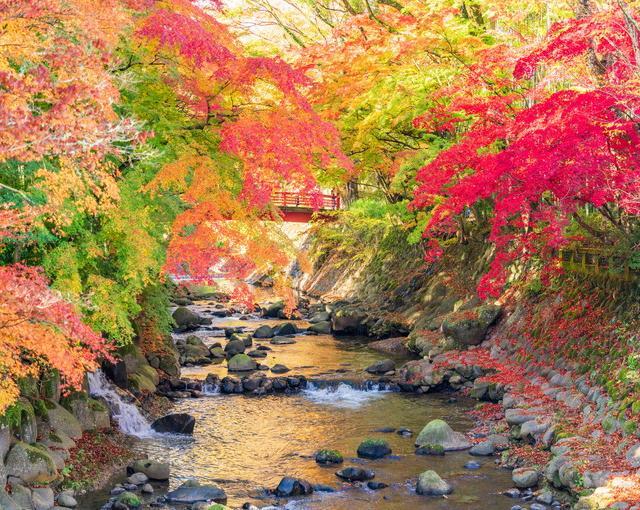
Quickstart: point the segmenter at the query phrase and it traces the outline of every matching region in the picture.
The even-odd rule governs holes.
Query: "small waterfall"
[[[205,382],[202,386],[202,391],[204,395],[217,395],[221,394],[220,387],[219,383],[215,382],[216,383],[209,383]]]
[[[104,398],[108,405],[112,413],[113,417],[118,423],[121,431],[126,434],[138,437],[149,437],[154,434],[149,423],[140,412],[136,405],[126,402],[120,396],[101,370],[88,374],[89,391],[92,396]]]
[[[334,385],[327,385],[322,387],[309,381],[307,388],[302,393],[310,400],[316,403],[342,408],[356,408],[382,397],[390,391],[383,386],[373,385],[369,386],[365,384],[362,387],[356,388],[344,382]]]

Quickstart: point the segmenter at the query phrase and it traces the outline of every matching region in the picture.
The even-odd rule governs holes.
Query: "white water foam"
[[[88,374],[89,390],[91,395],[103,398],[107,403],[112,413],[113,418],[118,422],[120,429],[123,433],[141,438],[154,436],[154,432],[148,422],[140,412],[137,406],[123,400],[101,370]]]
[[[385,390],[371,389],[360,389],[354,388],[345,383],[341,383],[336,387],[331,387],[319,388],[312,383],[309,383],[303,394],[310,400],[316,403],[342,408],[355,408],[360,407],[383,396],[390,391]]]

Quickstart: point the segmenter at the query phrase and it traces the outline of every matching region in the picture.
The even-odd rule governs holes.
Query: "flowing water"
[[[303,374],[320,382],[295,395],[250,396],[211,394],[199,399],[185,399],[174,404],[173,412],[188,412],[197,419],[193,436],[133,434],[140,436],[134,447],[140,455],[170,463],[172,471],[171,489],[189,478],[197,478],[201,483],[214,482],[226,489],[229,507],[239,508],[247,501],[259,507],[274,505],[279,508],[354,510],[377,509],[394,510],[420,508],[456,510],[495,510],[512,508],[513,502],[500,493],[511,486],[510,473],[495,466],[493,458],[473,458],[465,452],[448,453],[443,457],[415,456],[414,440],[417,434],[429,420],[443,418],[456,430],[465,431],[474,425],[465,413],[476,402],[460,398],[451,404],[449,395],[420,395],[363,389],[363,369],[373,362],[388,356],[368,349],[363,339],[337,339],[331,336],[296,336],[296,344],[273,345],[268,357],[257,361],[270,365],[281,363],[292,369],[290,374]],[[334,474],[338,468],[318,466],[313,457],[314,452],[323,448],[337,449],[346,457],[342,467],[353,465],[375,470],[375,480],[390,485],[386,489],[375,491],[342,483]],[[274,489],[283,476],[301,477],[313,483],[330,485],[336,492],[316,492],[311,496],[288,501],[277,501],[267,495],[265,489]],[[417,495],[414,490],[416,475],[428,469],[434,469],[453,486],[455,492],[446,498],[432,498]],[[380,460],[363,460],[356,457],[357,446],[364,438],[384,438],[390,443],[394,455]],[[218,337],[220,327],[241,325],[251,329],[269,321],[240,321],[216,318],[211,328],[197,332],[208,343],[224,340]],[[203,379],[211,372],[226,376],[226,364],[183,368],[183,376]],[[414,431],[412,438],[377,430],[386,427],[405,427]],[[106,498],[98,494],[83,503],[87,509],[99,508]],[[462,466],[472,458],[482,464],[481,469],[470,471]],[[268,346],[269,340],[257,342]],[[206,307],[195,307],[201,313]]]

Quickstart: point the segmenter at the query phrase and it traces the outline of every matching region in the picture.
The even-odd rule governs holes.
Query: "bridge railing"
[[[612,255],[608,255],[596,249],[588,248],[581,248],[577,249],[561,249],[556,253],[559,257],[561,265],[566,269],[570,271],[594,275],[604,276],[628,282],[637,280],[640,276],[640,273],[629,266],[628,262],[624,258]]]
[[[314,210],[338,210],[341,206],[340,196],[332,194],[320,194],[305,192],[277,191],[272,194],[272,203],[281,208],[294,208]]]

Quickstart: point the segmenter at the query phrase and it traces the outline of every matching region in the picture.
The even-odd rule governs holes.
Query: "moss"
[[[60,436],[54,432],[51,432],[49,435],[49,440],[53,442],[62,443],[62,440]]]
[[[437,444],[429,444],[431,443],[423,445],[416,450],[416,454],[421,455],[426,455],[443,456],[445,453],[444,446]]]
[[[89,407],[92,411],[101,412],[107,412],[108,410],[106,406],[101,402],[97,400],[93,399],[88,399]]]
[[[10,426],[15,429],[19,429],[22,423],[35,417],[35,412],[33,407],[30,402],[25,399],[21,399],[16,402],[7,408],[4,415],[0,418],[0,422]]]
[[[117,500],[122,503],[130,507],[136,508],[142,505],[142,501],[137,495],[130,492],[124,492],[118,496]]]
[[[364,447],[370,447],[387,446],[387,442],[385,440],[379,439],[374,439],[368,438],[363,441],[362,440],[361,446]]]
[[[315,460],[320,464],[339,464],[343,462],[343,457],[340,452],[336,450],[326,449],[322,449],[317,452],[315,456]]]
[[[229,507],[226,506],[221,504],[215,504],[206,508],[208,509],[206,510],[230,510]]]
[[[35,400],[32,405],[36,416],[41,417],[41,418],[46,417],[47,413],[47,407],[44,401],[42,400]]]
[[[43,461],[47,463],[48,467],[51,472],[55,471],[55,466],[50,456],[47,452],[45,446],[38,444],[24,446],[28,458],[31,463],[35,463],[39,461]]]

